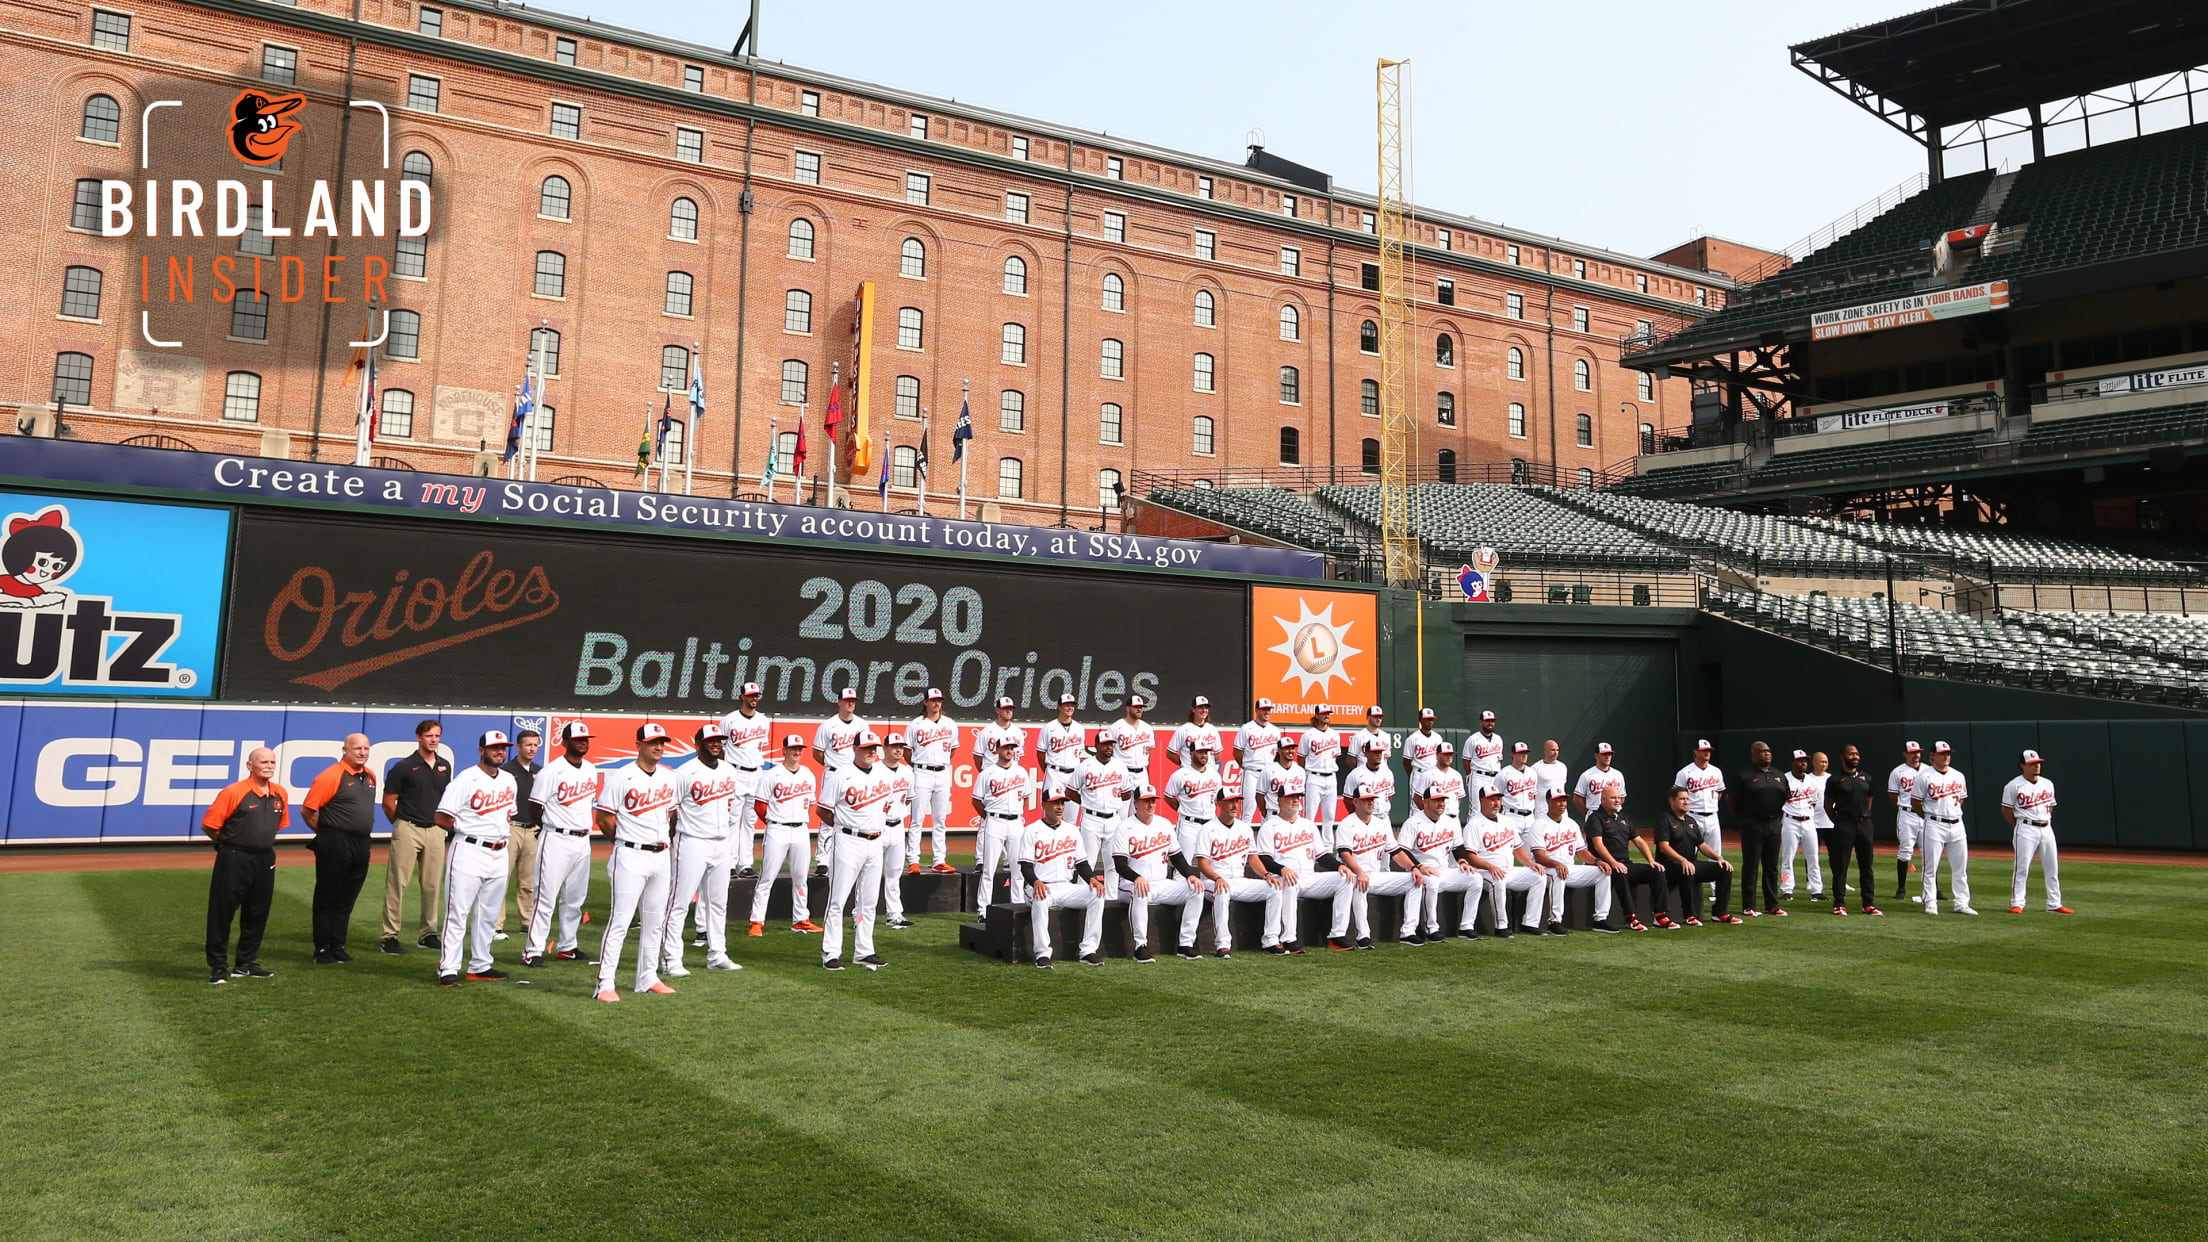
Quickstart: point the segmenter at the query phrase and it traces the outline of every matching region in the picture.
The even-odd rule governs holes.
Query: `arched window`
[[[919,397],[920,391],[920,381],[916,376],[900,375],[895,378],[893,415],[899,418],[916,419],[920,417]]]
[[[1194,322],[1197,326],[1216,327],[1215,302],[1214,296],[1210,291],[1199,289],[1194,293]]]
[[[226,421],[239,422],[257,422],[262,380],[258,374],[244,371],[229,372],[226,380],[222,418]]]
[[[1361,440],[1360,469],[1362,473],[1378,475],[1380,469],[1380,445],[1377,439],[1368,437]]]
[[[110,143],[119,141],[120,108],[116,100],[104,94],[95,94],[86,99],[81,117],[80,136],[86,139]]]
[[[53,376],[52,400],[62,404],[83,406],[90,404],[93,361],[92,355],[76,352],[57,353]]]
[[[1507,410],[1507,434],[1514,438],[1525,438],[1527,434],[1526,413],[1524,404],[1519,403],[1509,403]]]
[[[1300,465],[1300,429],[1290,426],[1282,426],[1279,431],[1279,462],[1283,465]]]
[[[660,389],[677,392],[686,390],[689,379],[690,353],[685,347],[668,345],[662,348],[661,376],[659,383]]]
[[[1644,455],[1651,455],[1656,452],[1655,431],[1652,424],[1644,422],[1638,425],[1639,452]]]
[[[808,401],[809,365],[801,360],[791,359],[783,361],[780,399],[785,404],[802,405]]]
[[[1583,490],[1591,490],[1593,485],[1593,473],[1591,468],[1581,467],[1576,475],[1579,488]]]
[[[1513,458],[1511,462],[1511,483],[1516,484],[1525,484],[1530,482],[1530,470],[1525,459],[1521,458]]]
[[[1518,347],[1510,347],[1506,353],[1506,374],[1509,379],[1516,380],[1525,380],[1524,354]]]
[[[61,315],[75,318],[93,320],[99,319],[104,276],[99,269],[86,266],[70,266],[65,269],[64,289],[60,309]]]
[[[1439,425],[1447,427],[1456,425],[1456,409],[1454,395],[1448,392],[1439,392],[1437,396],[1437,421]]]
[[[570,219],[571,203],[571,185],[563,176],[554,175],[546,177],[540,187],[539,215],[563,220]]]
[[[1115,273],[1108,272],[1103,275],[1101,282],[1101,309],[1112,312],[1124,312],[1125,304],[1123,278]]]
[[[1012,457],[999,459],[998,498],[1014,500],[1021,499],[1023,495],[1023,465],[1020,458]]]
[[[420,313],[409,310],[391,310],[388,320],[388,331],[385,346],[386,356],[392,358],[419,358]]]
[[[1300,340],[1300,314],[1293,304],[1281,306],[1279,317],[1279,335],[1281,340],[1294,342]]]
[[[1119,340],[1107,338],[1101,342],[1101,373],[1103,377],[1117,379],[1124,378],[1124,344]]]
[[[1361,322],[1359,329],[1359,348],[1362,353],[1378,354],[1380,350],[1380,339],[1378,325],[1370,319]]]
[[[917,451],[914,446],[900,445],[893,447],[891,455],[891,486],[901,488],[917,488]]]
[[[815,257],[815,227],[807,218],[792,219],[789,227],[787,257],[809,261]]]
[[[1378,417],[1380,413],[1380,404],[1379,387],[1376,380],[1365,379],[1360,382],[1360,414],[1371,417]]]
[[[657,462],[666,465],[678,465],[684,462],[686,425],[682,418],[676,417],[657,425]]]
[[[1437,480],[1448,485],[1457,482],[1457,456],[1454,450],[1442,449],[1437,454]]]
[[[669,236],[674,239],[696,240],[698,235],[698,208],[694,201],[686,197],[678,197],[671,205],[670,213]]]
[[[1454,346],[1452,337],[1445,333],[1437,336],[1436,341],[1436,364],[1443,367],[1454,367]]]
[[[1645,372],[1639,372],[1637,378],[1637,388],[1639,401],[1652,401],[1654,397],[1654,382],[1652,374]]]
[[[1593,447],[1593,432],[1591,415],[1582,413],[1575,416],[1577,444],[1582,447]]]
[[[1025,365],[1026,336],[1024,326],[1018,323],[1007,323],[1003,325],[1001,339],[1001,361],[1007,364]]]
[[[926,251],[921,239],[909,237],[903,241],[901,249],[900,275],[907,278],[924,279],[926,275]]]
[[[1000,431],[1019,433],[1024,431],[1024,393],[1018,390],[1008,389],[1000,392]]]
[[[1192,452],[1198,455],[1211,455],[1214,451],[1215,441],[1214,437],[1215,421],[1211,416],[1198,416],[1193,420],[1192,439]]]
[[[419,150],[406,153],[402,160],[402,180],[419,182],[425,184],[431,183],[433,176],[433,162],[427,154]]]
[[[1582,358],[1573,362],[1574,386],[1578,391],[1591,391],[1591,368],[1588,362]]]
[[[1210,393],[1215,391],[1215,360],[1213,355],[1201,352],[1194,355],[1194,391]]]
[[[1004,282],[1003,289],[1005,293],[1024,296],[1027,292],[1027,266],[1020,256],[1009,256],[1005,261],[1003,269]]]
[[[547,327],[538,327],[531,331],[531,350],[543,375],[549,377],[558,377],[561,342],[561,332]]]
[[[924,320],[922,310],[914,307],[902,307],[898,313],[898,348],[915,349],[924,349]]]
[[[565,255],[555,251],[539,251],[536,256],[535,273],[533,289],[535,294],[548,297],[564,297],[565,267]]]
[[[785,331],[802,334],[811,334],[812,295],[806,290],[787,290],[785,297]]]
[[[694,283],[693,277],[687,272],[674,271],[667,274],[663,310],[668,315],[688,316],[692,314]]]
[[[1110,445],[1119,445],[1123,443],[1123,410],[1119,404],[1106,402],[1101,404],[1099,432],[1100,443]]]
[[[1122,486],[1122,476],[1119,470],[1111,468],[1104,468],[1099,470],[1098,481],[1098,507],[1105,512],[1117,512],[1119,508],[1119,496]]]
[[[1284,404],[1300,404],[1300,375],[1296,367],[1284,366],[1279,369],[1280,401]]]
[[[408,390],[387,389],[381,393],[379,420],[377,434],[382,437],[395,438],[411,438],[414,408],[414,394]]]

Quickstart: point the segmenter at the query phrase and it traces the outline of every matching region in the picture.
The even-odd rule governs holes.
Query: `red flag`
[[[840,393],[840,380],[832,386],[824,417],[824,425],[828,435],[833,439],[843,416]]]
[[[790,472],[793,477],[801,476],[807,456],[807,443],[805,425],[801,417],[798,425]]]

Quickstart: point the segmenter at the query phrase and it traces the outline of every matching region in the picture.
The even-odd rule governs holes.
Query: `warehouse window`
[[[1457,456],[1454,450],[1442,449],[1436,454],[1437,480],[1442,483],[1453,484],[1457,482]]]
[[[264,291],[257,296],[250,289],[241,289],[233,300],[228,336],[244,340],[267,340],[268,294]]]
[[[233,422],[257,422],[262,378],[253,372],[237,371],[227,374],[222,419]]]
[[[1024,136],[1012,136],[1011,141],[1011,153],[1013,158],[1023,161],[1029,159],[1030,147],[1030,140]]]
[[[556,138],[574,140],[580,137],[581,110],[578,106],[554,103],[551,107],[550,135]]]
[[[1192,439],[1192,453],[1207,456],[1214,454],[1214,419],[1209,416],[1198,416],[1193,420]]]
[[[684,90],[693,93],[703,93],[705,89],[704,70],[701,66],[691,65],[686,65],[683,72],[684,76]]]
[[[1370,417],[1378,417],[1380,413],[1379,387],[1377,381],[1370,379],[1360,380],[1360,414]]]
[[[1125,243],[1126,216],[1122,213],[1108,211],[1103,213],[1103,236],[1106,241],[1116,243]]]
[[[440,82],[435,78],[409,74],[408,106],[414,109],[434,113],[438,111],[441,87]]]
[[[555,53],[555,61],[560,64],[571,65],[576,64],[577,45],[575,40],[571,38],[561,37],[556,40]]]
[[[666,314],[680,316],[690,316],[692,312],[694,281],[690,273],[678,271],[670,271],[666,278],[663,309]]]
[[[410,391],[395,389],[385,389],[381,395],[378,425],[378,436],[400,438],[410,438],[412,434],[414,407],[414,395]]]
[[[918,350],[924,348],[923,314],[920,309],[912,307],[902,307],[898,313],[897,348]]]
[[[1362,353],[1377,355],[1380,351],[1380,336],[1377,322],[1368,319],[1361,322],[1359,328],[1359,348]]]
[[[919,398],[920,392],[920,381],[916,376],[900,375],[894,380],[894,417],[917,420],[920,416]]]
[[[1124,297],[1124,282],[1122,277],[1115,273],[1108,272],[1103,275],[1101,283],[1102,309],[1111,312],[1123,312],[1125,308]]]
[[[1026,365],[1026,336],[1024,326],[1018,323],[1005,323],[1002,329],[1001,338],[1000,359],[1003,363],[1015,365]]]
[[[1122,407],[1115,403],[1103,403],[1100,409],[1100,443],[1108,445],[1119,445],[1123,443],[1123,414]]]
[[[797,150],[793,155],[793,175],[798,184],[820,185],[821,156],[817,153]]]
[[[426,276],[426,237],[401,237],[396,240],[393,271],[396,276],[422,278]]]
[[[434,163],[427,154],[417,150],[408,153],[402,160],[402,181],[415,181],[427,185],[433,181]]]
[[[1215,359],[1210,353],[1197,353],[1194,357],[1194,391],[1207,393],[1215,391]]]
[[[1523,294],[1512,292],[1506,294],[1506,314],[1509,318],[1523,320],[1525,316]]]
[[[702,163],[704,139],[702,131],[678,127],[676,134],[676,156],[679,161],[693,163]]]
[[[564,297],[565,267],[565,255],[555,251],[539,251],[536,257],[533,291],[536,295],[555,298]]]
[[[419,359],[421,318],[418,312],[407,310],[392,310],[389,314],[385,353],[388,358],[399,359]]]
[[[1010,222],[1024,224],[1029,223],[1030,199],[1026,194],[1008,192],[1006,196],[1005,218]]]
[[[1199,229],[1194,232],[1195,256],[1200,259],[1213,261],[1216,257],[1216,232]]]
[[[907,172],[905,182],[905,199],[909,204],[926,206],[929,202],[930,190],[930,178],[924,174]]]
[[[1506,377],[1513,380],[1525,380],[1524,354],[1518,347],[1510,347],[1506,352]]]
[[[1284,426],[1279,429],[1279,462],[1283,465],[1300,465],[1300,429],[1290,426]]]
[[[100,315],[103,274],[99,269],[86,266],[70,266],[65,269],[64,287],[59,314],[68,317],[96,321]]]
[[[799,218],[793,220],[789,227],[787,257],[811,261],[815,256],[814,247],[815,227],[808,219]]]
[[[668,391],[680,392],[688,387],[690,356],[688,350],[680,346],[669,345],[662,348],[661,374],[659,388]]]
[[[1437,336],[1436,341],[1436,362],[1438,366],[1453,368],[1455,364],[1454,357],[1454,345],[1452,337],[1445,333]]]
[[[1121,341],[1107,338],[1101,342],[1101,372],[1104,378],[1124,379],[1124,346]]]
[[[1119,496],[1123,486],[1121,472],[1112,468],[1104,468],[1099,470],[1098,483],[1098,507],[1105,512],[1117,512],[1119,508]]]
[[[1362,473],[1377,475],[1380,471],[1380,450],[1379,441],[1374,438],[1363,438],[1360,447],[1360,469]]]
[[[1300,276],[1300,250],[1295,247],[1282,247],[1280,251],[1280,269],[1282,274],[1293,276]]]
[[[669,237],[682,240],[695,240],[698,235],[698,208],[694,201],[685,197],[679,197],[673,201],[670,211]]]
[[[1645,371],[1637,374],[1638,399],[1644,401],[1652,401],[1654,396],[1654,385],[1653,376]]]
[[[1300,340],[1300,313],[1294,305],[1282,305],[1279,316],[1279,336],[1281,340],[1292,342]]]
[[[1590,318],[1589,308],[1582,306],[1574,306],[1572,314],[1573,328],[1576,332],[1585,333],[1589,332]]]
[[[1000,431],[1018,433],[1024,432],[1024,393],[1018,390],[1007,389],[1000,392]]]
[[[924,244],[919,238],[907,237],[901,245],[900,272],[901,277],[916,279],[926,279],[926,249]]]
[[[998,498],[1015,500],[1021,499],[1023,494],[1023,466],[1020,459],[1013,457],[1000,458],[998,477]]]
[[[1456,425],[1456,412],[1454,394],[1440,391],[1437,395],[1437,421],[1441,426],[1452,427]]]
[[[101,225],[102,207],[101,179],[87,178],[76,180],[70,228],[85,231],[98,231]]]
[[[1215,298],[1210,291],[1198,289],[1194,295],[1194,322],[1196,326],[1216,327]],[[92,182],[94,188],[97,195],[97,182]]]
[[[817,118],[820,114],[820,106],[821,98],[818,92],[808,90],[801,92],[800,109],[801,115]]]
[[[1280,403],[1292,405],[1300,404],[1300,376],[1297,368],[1290,366],[1282,366],[1279,371]]]
[[[929,135],[929,124],[928,119],[924,114],[912,113],[908,119],[908,135],[915,139],[926,140]]]
[[[561,335],[559,331],[546,327],[538,327],[531,331],[531,355],[536,358],[541,374],[547,377],[557,377],[560,372]]]
[[[80,124],[80,137],[97,142],[112,143],[119,141],[120,107],[112,97],[102,94],[95,94],[87,98],[83,108]]]
[[[94,10],[90,46],[96,49],[118,52],[129,52],[131,28],[131,18],[123,14]]]
[[[910,489],[918,486],[918,460],[916,447],[901,444],[893,449],[891,455],[891,487]]]
[[[1456,305],[1454,282],[1447,278],[1439,278],[1436,284],[1436,300],[1439,305]]]
[[[571,184],[563,177],[554,175],[546,178],[540,187],[539,215],[562,220],[571,219]]]
[[[1591,367],[1585,359],[1574,360],[1573,369],[1575,390],[1583,391],[1591,391]]]
[[[1575,419],[1577,444],[1582,447],[1593,447],[1593,432],[1591,415],[1584,413],[1579,413]]]
[[[1009,256],[1005,261],[1003,269],[1003,289],[1006,294],[1025,296],[1027,292],[1027,267],[1023,259],[1018,256]]]
[[[418,10],[418,32],[431,37],[441,37],[443,14],[441,10],[424,6]]]
[[[73,352],[57,353],[53,375],[52,400],[65,405],[88,405],[91,400],[91,385],[93,370],[93,359],[91,355]]]
[[[1507,412],[1507,433],[1510,437],[1524,439],[1527,434],[1525,406],[1519,403],[1510,403]]]
[[[785,404],[802,405],[807,402],[809,383],[809,365],[801,360],[791,359],[784,361],[782,365],[780,399]]]

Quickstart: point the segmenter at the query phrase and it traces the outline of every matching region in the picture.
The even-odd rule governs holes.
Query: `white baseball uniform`
[[[1607,919],[1611,903],[1611,888],[1607,876],[1598,865],[1573,861],[1578,854],[1586,850],[1585,839],[1578,823],[1566,815],[1562,820],[1544,816],[1537,818],[1527,842],[1530,848],[1542,850],[1554,861],[1568,865],[1567,875],[1560,880],[1553,872],[1545,872],[1547,919],[1551,922],[1562,922],[1566,889],[1591,886],[1594,890],[1594,915],[1597,920]],[[1529,896],[1529,911],[1535,902]]]
[[[1105,727],[1113,738],[1116,758],[1125,767],[1139,775],[1147,774],[1156,745],[1156,730],[1148,721],[1132,722],[1122,717]]]
[[[440,976],[460,974],[464,950],[468,972],[490,971],[494,926],[503,909],[508,881],[508,846],[511,819],[517,805],[518,789],[513,774],[501,768],[487,774],[479,762],[459,771],[448,784],[436,812],[453,816],[454,828],[446,854],[444,878],[445,907],[441,933]]]
[[[1354,884],[1348,871],[1318,869],[1319,856],[1334,854],[1324,845],[1319,827],[1305,816],[1289,822],[1276,815],[1268,818],[1255,833],[1256,851],[1268,861],[1268,868],[1283,874],[1268,906],[1263,945],[1299,941],[1300,902],[1304,897],[1332,900],[1329,936],[1339,938],[1348,933]]]
[[[911,750],[913,774],[913,808],[906,825],[907,857],[917,863],[921,853],[922,820],[926,819],[931,827],[934,865],[945,865],[953,779],[951,771],[959,727],[945,717],[930,721],[925,715],[915,718],[904,730]]]
[[[1493,782],[1502,799],[1499,814],[1502,825],[1520,833],[1531,849],[1535,842],[1532,822],[1540,815],[1535,806],[1539,780],[1531,769],[1511,765],[1502,769]]]
[[[1054,719],[1042,725],[1038,731],[1037,742],[1039,764],[1038,777],[1046,786],[1055,783],[1070,790],[1074,787],[1077,773],[1087,754],[1086,728],[1079,723],[1061,724]],[[1064,810],[1064,821],[1081,827],[1083,807],[1070,797]],[[1087,834],[1093,839],[1097,834]],[[1096,857],[1093,850],[1089,857]]]
[[[1572,791],[1580,800],[1586,811],[1590,813],[1601,807],[1604,793],[1615,790],[1622,803],[1628,793],[1623,773],[1614,766],[1606,770],[1597,765],[1584,770]]]
[[[1191,823],[1182,831],[1183,853],[1192,863],[1199,858],[1207,858],[1221,879],[1210,884],[1214,931],[1214,948],[1224,951],[1232,950],[1230,903],[1271,902],[1275,891],[1267,881],[1249,876],[1248,863],[1255,846],[1255,838],[1248,826],[1238,821],[1230,824],[1215,820],[1207,823]]]
[[[1025,751],[1025,733],[1018,725],[1001,725],[991,722],[977,730],[970,754],[976,768],[995,765],[997,755],[999,741],[1010,740],[1014,745],[1015,762]]]
[[[1361,764],[1348,770],[1341,778],[1340,795],[1344,801],[1360,796],[1368,796],[1372,799],[1375,818],[1392,823],[1392,800],[1395,789],[1395,779],[1392,770],[1383,762],[1382,766],[1374,768]]]
[[[647,774],[638,763],[606,772],[596,807],[615,816],[615,847],[607,864],[612,901],[599,955],[598,992],[614,991],[618,964],[632,922],[641,930],[633,987],[644,992],[658,982],[658,967],[670,929],[666,919],[669,872],[670,815],[678,798],[673,771],[663,763]]]
[[[891,923],[901,923],[905,917],[901,891],[906,857],[906,825],[913,815],[914,785],[914,769],[909,765],[892,764],[886,757],[880,764],[896,777],[897,795],[895,803],[884,819],[885,831],[880,839],[882,856],[882,911]]]
[[[1330,727],[1322,728],[1315,726],[1304,731],[1297,742],[1296,750],[1305,773],[1307,789],[1305,811],[1321,826],[1330,827],[1337,822],[1338,802],[1336,777],[1344,740],[1340,732]]]
[[[1025,904],[1026,897],[1016,873],[1016,852],[1024,826],[1026,809],[1038,793],[1032,774],[1015,761],[1008,765],[994,762],[977,770],[972,794],[982,805],[982,819],[976,839],[980,882],[979,899],[985,917],[992,900],[995,874],[1000,862],[1014,872],[1008,899],[1014,906]]]
[[[1712,849],[1722,855],[1723,846],[1719,812],[1720,801],[1726,789],[1725,776],[1715,764],[1688,763],[1673,777],[1673,785],[1688,792],[1688,815],[1702,828],[1705,839]]]
[[[1077,792],[1080,805],[1079,826],[1090,851],[1085,856],[1101,862],[1100,852],[1108,848],[1117,828],[1131,813],[1131,799],[1141,786],[1141,778],[1113,760],[1103,761],[1092,755],[1084,755],[1067,784]]]
[[[1268,794],[1271,774],[1282,745],[1283,731],[1269,722],[1261,723],[1252,718],[1241,726],[1234,735],[1233,751],[1242,773],[1240,792],[1243,804],[1242,819],[1253,822],[1263,810],[1259,800]]]
[[[1397,841],[1387,820],[1352,813],[1333,827],[1333,838],[1337,853],[1352,858],[1368,879],[1365,887],[1353,893],[1350,914],[1357,938],[1370,939],[1369,896],[1375,895],[1403,897],[1404,908],[1402,935],[1414,928],[1420,901],[1415,877],[1410,872],[1390,870],[1389,860]]]
[[[1913,791],[1918,774],[1925,769],[1924,765],[1904,762],[1896,765],[1888,775],[1888,793],[1894,796],[1896,804],[1897,861],[1907,862],[1914,858],[1924,825],[1922,817],[1912,807]]]
[[[1786,775],[1788,797],[1782,808],[1779,885],[1783,896],[1791,897],[1795,889],[1794,863],[1797,853],[1807,853],[1805,873],[1812,897],[1823,897],[1823,879],[1816,834],[1829,774],[1808,773],[1798,778],[1790,770]]]
[[[1499,734],[1484,730],[1468,736],[1464,749],[1471,772],[1477,777],[1485,777],[1491,782],[1497,777],[1505,764],[1506,744]]]
[[[1909,796],[1922,804],[1922,903],[1927,914],[1937,914],[1937,873],[1943,853],[1950,858],[1952,906],[1956,911],[1969,910],[1968,847],[1962,808],[1969,791],[1963,773],[1951,767],[1944,775],[1928,764],[1919,768]]]
[[[538,958],[550,948],[559,953],[575,953],[582,911],[588,890],[594,807],[602,778],[590,760],[571,764],[564,751],[545,765],[532,784],[531,801],[538,806],[540,827],[534,905],[525,942],[524,955]]]
[[[1481,860],[1505,870],[1501,878],[1483,869],[1475,873],[1477,887],[1466,895],[1468,926],[1476,926],[1476,907],[1483,893],[1488,901],[1492,925],[1499,931],[1509,930],[1508,893],[1514,891],[1527,893],[1522,922],[1528,929],[1540,926],[1547,873],[1531,866],[1525,840],[1518,830],[1484,816],[1476,808],[1465,824],[1464,834],[1467,847]]]
[[[1180,850],[1180,837],[1173,823],[1154,818],[1146,821],[1131,811],[1113,823],[1110,848],[1120,896],[1128,905],[1129,925],[1136,948],[1146,947],[1151,905],[1175,905],[1182,909],[1178,943],[1183,948],[1194,948],[1204,904],[1204,885],[1201,877],[1175,875],[1169,859]]]
[[[1402,746],[1406,768],[1414,779],[1419,772],[1436,767],[1440,748],[1446,740],[1437,732],[1423,727],[1405,735]]]
[[[844,721],[837,717],[830,717],[817,728],[813,742],[813,751],[822,766],[822,782],[826,782],[835,771],[852,766],[855,759],[857,738],[870,728],[863,719],[855,714],[852,720]],[[831,841],[823,835],[815,846],[814,860],[817,868],[827,868],[832,876],[835,862],[839,856]]]
[[[1461,867],[1455,852],[1464,845],[1462,825],[1451,818],[1436,819],[1416,808],[1405,818],[1397,842],[1420,866],[1434,868],[1435,875],[1425,876],[1414,899],[1407,899],[1403,936],[1417,932],[1412,910],[1415,905],[1427,936],[1440,936],[1439,898],[1443,892],[1466,892],[1459,924],[1460,929],[1472,929],[1478,902],[1471,892],[1476,882],[1473,874]]]
[[[792,924],[809,920],[809,834],[819,787],[812,772],[802,764],[786,767],[779,761],[764,766],[757,779],[753,794],[756,816],[763,825],[763,860],[754,890],[749,922],[764,923],[772,886],[786,862],[792,886]]]
[[[1466,789],[1463,773],[1453,767],[1446,768],[1430,765],[1412,771],[1410,778],[1411,795],[1414,800],[1421,800],[1436,793],[1445,799],[1443,817],[1459,823]]]
[[[2057,804],[2053,782],[2043,777],[2031,781],[2020,775],[2005,785],[2000,803],[2015,815],[2014,843],[2015,859],[2012,877],[2012,907],[2022,907],[2025,903],[2031,862],[2036,852],[2041,860],[2047,910],[2053,911],[2062,906],[2056,841],[2051,826],[2051,811]]]
[[[1212,823],[1217,815],[1217,803],[1225,787],[1222,769],[1214,762],[1202,768],[1180,767],[1174,770],[1162,792],[1173,808],[1176,820],[1184,824],[1201,825]]]
[[[1064,821],[1054,826],[1039,819],[1023,828],[1017,848],[1014,887],[1027,889],[1031,919],[1031,945],[1038,961],[1052,956],[1050,911],[1066,907],[1084,910],[1083,932],[1077,956],[1086,957],[1099,951],[1105,900],[1091,885],[1079,878],[1078,870],[1087,870],[1081,831]],[[1038,895],[1027,879],[1029,872],[1042,892]]]
[[[1277,806],[1279,797],[1291,794],[1304,798],[1304,813],[1318,822],[1315,811],[1307,795],[1309,786],[1305,770],[1293,761],[1295,754],[1291,751],[1286,753],[1290,762],[1284,763],[1276,761],[1268,766],[1263,777],[1262,791],[1270,806]]]
[[[1184,722],[1175,729],[1165,745],[1169,761],[1184,766],[1193,762],[1193,755],[1199,747],[1208,746],[1213,754],[1215,764],[1222,761],[1220,729],[1208,722],[1200,725],[1193,722]]]
[[[884,856],[882,841],[889,833],[888,819],[901,818],[902,792],[910,782],[878,761],[863,769],[856,764],[831,770],[818,804],[835,818],[830,898],[823,925],[822,960],[840,959],[846,913],[855,925],[853,948],[854,961],[875,956],[874,932],[881,896]],[[829,832],[824,815],[822,832]]]
[[[728,888],[735,862],[733,828],[736,804],[747,797],[746,787],[756,783],[756,775],[741,772],[724,759],[709,766],[703,756],[694,757],[674,771],[677,795],[675,831],[669,857],[670,885],[665,924],[675,932],[664,937],[662,973],[678,976],[687,973],[681,966],[685,939],[678,933],[691,898],[697,897],[697,924],[707,940],[707,962],[727,960],[726,930]]]
[[[735,864],[740,869],[755,866],[759,826],[756,820],[753,794],[758,775],[774,752],[773,720],[763,712],[754,711],[747,715],[740,706],[721,718],[719,725],[726,736],[723,759],[739,773],[739,785],[731,818]]]

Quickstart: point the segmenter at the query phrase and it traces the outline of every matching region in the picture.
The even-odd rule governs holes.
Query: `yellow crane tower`
[[[1411,361],[1415,334],[1411,293],[1413,256],[1406,244],[1410,206],[1410,61],[1380,58],[1376,70],[1378,142],[1377,226],[1380,262],[1381,431],[1380,450],[1381,524],[1387,581],[1423,593],[1417,496],[1411,482],[1418,449],[1416,402]],[[1423,606],[1417,608],[1417,693],[1423,704]]]

